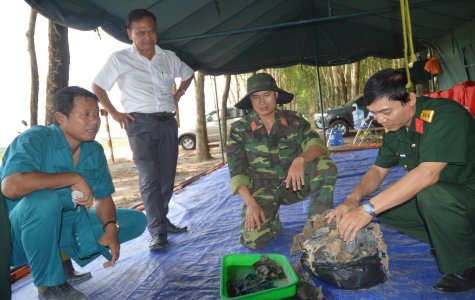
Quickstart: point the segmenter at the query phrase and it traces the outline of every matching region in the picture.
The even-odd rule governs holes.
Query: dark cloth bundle
[[[338,287],[345,289],[356,289],[369,288],[386,281],[388,272],[388,263],[387,248],[382,238],[382,234],[378,224],[371,223],[362,229],[358,234],[356,240],[346,242],[341,239],[334,223],[328,224],[323,216],[317,216],[306,224],[302,233],[294,237],[294,243],[290,254],[301,253],[300,262],[303,268],[321,280]]]

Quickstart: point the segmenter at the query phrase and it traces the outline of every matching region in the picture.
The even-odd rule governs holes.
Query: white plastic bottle
[[[353,121],[355,130],[356,129],[360,129],[361,127],[361,125],[364,119],[364,111],[358,108],[358,106],[355,102],[352,106],[356,108],[355,109],[352,113]]]

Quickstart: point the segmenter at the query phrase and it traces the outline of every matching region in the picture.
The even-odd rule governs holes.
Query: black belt
[[[134,112],[133,111],[132,116],[137,117],[146,118],[157,119],[160,121],[165,121],[174,118],[175,114],[175,112],[166,112],[146,113],[142,113]]]

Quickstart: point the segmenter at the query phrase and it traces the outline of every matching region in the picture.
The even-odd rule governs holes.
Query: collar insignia
[[[420,119],[426,122],[431,123],[434,116],[435,112],[434,110],[422,110],[421,114],[420,115]]]
[[[424,121],[418,118],[416,118],[415,121],[415,129],[417,133],[422,134],[424,133]]]
[[[251,129],[253,133],[257,128],[257,124],[255,120],[254,119],[251,123]]]
[[[288,124],[286,120],[282,115],[280,118],[280,120],[281,124],[286,127],[288,126]]]

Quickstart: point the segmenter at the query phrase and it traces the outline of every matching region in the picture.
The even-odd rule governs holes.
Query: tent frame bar
[[[368,15],[382,13],[391,11],[395,9],[399,9],[399,6],[395,6],[387,8],[372,10],[357,13],[347,14],[339,16],[334,16],[319,18],[314,18],[310,19],[291,22],[286,22],[277,24],[260,26],[237,30],[233,30],[211,33],[198,35],[188,36],[183,37],[169,40],[161,40],[158,44],[164,44],[185,41],[195,39],[211,38],[215,37],[226,36],[236,34],[242,34],[251,32],[289,27],[305,25],[315,23],[322,23],[334,21],[344,19],[359,17],[363,17]]]
[[[209,38],[254,32],[258,31],[282,28],[286,27],[299,26],[316,23],[323,23],[352,18],[363,17],[374,14],[378,14],[392,11],[396,9],[401,9],[398,2],[393,6],[380,9],[369,10],[361,12],[346,14],[338,16],[333,16],[331,12],[331,5],[329,1],[328,5],[329,7],[328,11],[329,15],[328,17],[316,18],[291,22],[286,22],[277,24],[260,26],[237,30],[233,30],[211,33],[189,36],[167,40],[165,39],[160,41],[159,44],[163,44],[172,43],[197,39]],[[410,5],[412,9],[417,8],[425,7],[446,2],[445,0],[427,0]]]

